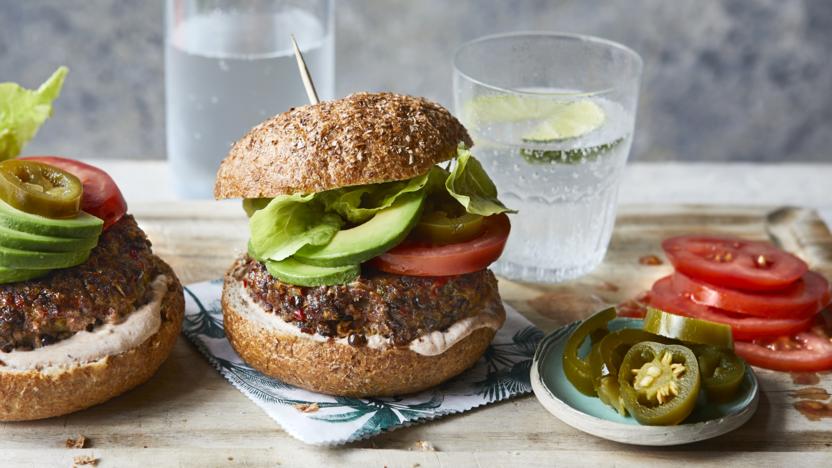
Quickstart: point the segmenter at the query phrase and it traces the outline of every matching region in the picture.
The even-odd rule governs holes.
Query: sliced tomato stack
[[[821,275],[808,270],[807,264],[795,256],[768,243],[729,238],[694,236],[681,236],[664,240],[662,247],[676,270],[673,274],[657,281],[644,299],[649,305],[672,313],[726,324],[732,327],[737,354],[753,365],[783,371],[814,371],[832,369],[832,325],[823,311],[830,302],[829,282]]]

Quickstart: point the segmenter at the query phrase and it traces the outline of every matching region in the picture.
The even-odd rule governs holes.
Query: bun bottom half
[[[245,309],[250,306],[239,297],[236,281],[226,276],[222,299],[225,332],[230,343],[247,364],[264,374],[295,386],[325,394],[350,397],[395,396],[418,392],[436,386],[459,374],[474,365],[486,350],[497,331],[491,328],[478,328],[439,355],[426,356],[402,347],[371,348],[367,346],[357,347],[331,340],[321,341],[293,334],[271,327],[266,327],[251,318]],[[500,306],[499,313],[504,317],[504,312]]]
[[[38,370],[20,371],[0,371],[0,421],[20,421],[41,419],[68,414],[105,402],[147,381],[158,369],[170,354],[180,332],[184,313],[184,300],[182,286],[170,268],[166,266],[163,272],[169,277],[168,289],[163,297],[160,311],[162,320],[159,330],[141,344],[118,354],[107,356],[97,361],[48,372]]]

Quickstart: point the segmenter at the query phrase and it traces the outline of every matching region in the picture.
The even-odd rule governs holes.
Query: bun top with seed
[[[256,126],[234,145],[219,168],[214,189],[215,198],[266,198],[283,194],[319,192],[349,186],[408,179],[426,173],[433,165],[451,159],[460,143],[471,146],[471,139],[462,124],[443,107],[426,99],[389,93],[356,93],[341,99],[295,108],[271,118]]]

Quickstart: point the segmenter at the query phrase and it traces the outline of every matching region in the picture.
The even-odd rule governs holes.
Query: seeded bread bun
[[[160,310],[162,322],[158,331],[141,344],[118,354],[105,357],[97,361],[51,371],[31,370],[25,371],[5,370],[0,365],[0,421],[19,421],[40,419],[63,415],[84,409],[104,402],[131,389],[148,380],[169,356],[180,332],[184,311],[184,300],[182,286],[173,272],[167,266],[168,288],[163,298]]]
[[[234,145],[219,168],[213,193],[217,199],[274,197],[283,194],[318,192],[348,186],[408,179],[424,174],[434,165],[452,158],[460,142],[471,147],[472,142],[464,127],[443,107],[426,99],[389,93],[356,93],[341,99],[291,109],[256,126]]]
[[[265,374],[290,384],[316,392],[351,397],[392,396],[418,392],[437,385],[457,375],[474,365],[485,351],[497,331],[491,328],[478,328],[439,355],[430,356],[416,353],[407,348],[390,346],[382,348],[358,347],[333,340],[317,340],[265,326],[259,321],[250,319],[252,304],[243,298],[244,290],[239,281],[227,274],[223,290],[222,303],[225,330],[228,340],[246,363]],[[491,305],[501,324],[505,319],[505,312],[497,296]]]

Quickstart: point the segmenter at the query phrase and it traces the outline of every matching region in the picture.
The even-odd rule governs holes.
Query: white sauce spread
[[[496,330],[500,328],[503,322],[491,306],[476,316],[466,318],[455,323],[444,331],[435,331],[415,339],[408,346],[411,351],[421,355],[432,356],[441,354],[478,329],[487,327]],[[242,303],[242,307],[236,308],[237,312],[247,316],[251,320],[265,327],[276,329],[285,333],[321,342],[332,340],[337,343],[349,346],[346,338],[339,338],[333,339],[316,333],[312,334],[303,333],[295,326],[288,323],[276,315],[267,312],[237,283],[234,291]],[[367,347],[379,349],[391,346],[391,339],[378,335],[371,335],[367,337]]]
[[[409,345],[409,349],[419,354],[428,356],[439,355],[478,329],[486,327],[495,330],[499,329],[503,322],[493,311],[493,306],[475,316],[466,318],[455,323],[446,330],[442,332],[436,331],[421,336],[412,341]]]
[[[169,279],[166,275],[158,275],[151,284],[153,295],[150,301],[133,312],[123,322],[116,324],[105,324],[96,328],[91,332],[84,331],[78,332],[70,337],[52,344],[31,350],[25,351],[14,350],[8,353],[0,352],[0,360],[4,365],[0,367],[0,372],[12,370],[24,371],[33,369],[44,370],[56,370],[96,361],[110,355],[115,355],[138,346],[158,331],[161,325],[161,304],[168,287]]]

